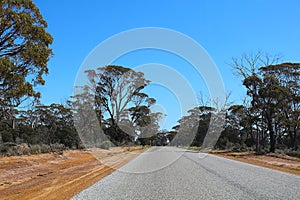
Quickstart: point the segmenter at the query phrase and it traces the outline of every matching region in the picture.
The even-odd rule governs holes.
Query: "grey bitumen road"
[[[248,164],[217,157],[212,155],[203,154],[172,147],[153,147],[119,169],[85,190],[73,197],[72,199],[80,199],[84,200],[93,199],[105,200],[110,199],[114,200],[119,199],[133,200],[140,199],[156,199],[160,200],[169,199],[178,199],[182,200],[193,199],[270,199],[300,199],[300,177]]]

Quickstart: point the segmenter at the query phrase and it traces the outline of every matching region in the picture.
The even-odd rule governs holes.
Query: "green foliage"
[[[18,145],[11,143],[3,143],[5,144],[0,144],[0,155],[5,156],[15,156],[28,155],[30,154],[30,150],[28,146],[26,144]]]
[[[254,150],[259,154],[263,154],[280,149],[291,155],[296,155],[300,142],[300,63],[293,63],[271,64],[278,61],[278,57],[265,54],[259,53],[255,55],[246,55],[240,60],[235,59],[233,66],[236,71],[243,79],[243,84],[246,88],[248,98],[246,98],[243,105],[232,105],[226,112],[226,121],[224,129],[221,134],[215,148],[236,151],[250,151]],[[217,109],[206,106],[201,106],[190,110],[189,115],[181,118],[178,125],[173,128],[176,134],[181,134],[181,138],[172,144],[185,146],[183,138],[193,132],[193,124],[199,124],[192,146],[202,146],[206,138],[208,132],[215,127],[208,127],[219,123],[216,121],[210,122],[213,118],[214,114]]]
[[[256,152],[264,151],[268,146],[270,152],[274,152],[277,148],[285,149],[290,148],[295,150],[299,141],[300,123],[299,124],[300,114],[300,63],[285,63],[277,64],[278,57],[267,54],[258,53],[257,55],[243,56],[240,61],[234,60],[233,66],[236,71],[243,79],[243,83],[247,90],[247,94],[249,98],[250,102],[244,110],[242,115],[239,116],[240,120],[240,133],[246,136],[245,143],[250,147],[256,145]]]
[[[2,139],[3,142],[14,142],[13,138],[13,134],[8,130],[4,130],[0,132]]]
[[[111,146],[112,146],[110,141],[106,141],[102,142],[99,146],[99,148],[108,150]]]
[[[47,24],[42,17],[38,9],[31,0],[25,1],[9,0],[5,0],[0,3],[1,7],[0,14],[0,66],[0,93],[2,94],[0,98],[0,110],[2,111],[0,119],[4,117],[12,117],[13,110],[10,108],[19,106],[23,101],[29,97],[40,98],[40,93],[34,91],[34,86],[44,83],[43,75],[48,73],[47,63],[52,54],[52,50],[48,46],[52,44],[53,39],[51,35],[46,32]]]
[[[89,84],[78,88],[81,92],[73,96],[73,105],[76,115],[76,124],[78,129],[85,144],[89,146],[94,146],[106,140],[95,125],[98,122],[104,133],[115,145],[126,145],[130,143],[135,143],[135,138],[139,137],[143,138],[147,135],[152,135],[158,133],[159,126],[157,122],[161,115],[160,113],[151,113],[150,108],[156,101],[141,91],[151,82],[146,80],[143,73],[134,71],[134,70],[120,66],[108,65],[109,66],[100,67],[96,70],[86,70],[86,73],[89,79]],[[91,117],[90,113],[94,112],[96,110],[97,120]]]
[[[287,151],[286,153],[287,155],[300,158],[300,151]]]
[[[1,7],[0,12],[0,92],[0,128],[1,144],[1,150],[4,155],[20,155],[30,153],[44,153],[52,151],[60,151],[66,148],[64,147],[75,148],[82,146],[74,127],[71,109],[58,104],[53,104],[49,106],[43,105],[36,106],[31,109],[22,111],[19,107],[24,101],[33,100],[38,100],[40,97],[40,93],[35,91],[35,86],[44,84],[43,75],[48,74],[47,62],[52,55],[52,51],[50,47],[53,41],[52,37],[46,30],[47,24],[32,0],[23,1],[13,0],[5,0],[0,3]],[[20,143],[27,143],[32,148],[23,148]],[[17,146],[7,146],[8,142],[15,143]]]
[[[257,151],[256,150],[255,155],[264,155],[268,153],[268,151],[264,149],[262,150]]]

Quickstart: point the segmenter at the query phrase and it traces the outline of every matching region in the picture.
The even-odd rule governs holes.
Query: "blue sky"
[[[232,57],[239,57],[244,53],[249,53],[261,50],[273,54],[282,53],[284,61],[299,62],[300,26],[299,1],[295,0],[278,1],[274,0],[251,0],[246,1],[230,0],[223,1],[219,0],[153,0],[149,1],[143,0],[113,0],[109,1],[91,0],[82,1],[66,0],[34,0],[48,24],[48,30],[54,38],[53,49],[54,55],[49,64],[50,74],[45,77],[46,85],[38,88],[42,93],[42,103],[49,104],[53,102],[62,103],[72,95],[72,91],[77,72],[86,57],[99,43],[116,34],[130,29],[146,27],[161,27],[176,30],[196,40],[208,53],[216,64],[221,74],[227,91],[232,93],[231,98],[236,103],[240,103],[240,99],[246,94],[241,84],[241,80],[233,75],[231,69],[227,63],[231,62]],[[126,55],[118,59],[115,63],[129,67],[151,62],[162,63],[174,68],[188,78],[194,90],[204,93],[208,92],[200,76],[197,80],[192,71],[186,70],[188,64],[183,60],[167,53],[149,50]],[[165,127],[169,128],[174,125],[180,116],[177,103],[167,101],[173,95],[162,88],[154,86],[149,91],[167,111],[168,116]]]

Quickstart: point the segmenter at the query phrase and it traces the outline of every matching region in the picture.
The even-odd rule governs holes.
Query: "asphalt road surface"
[[[93,200],[91,199],[108,200],[123,199],[130,200],[143,199],[156,199],[161,200],[168,199],[172,200],[177,199],[184,200],[193,199],[197,200],[202,199],[273,199],[291,199],[295,200],[300,199],[300,177],[240,162],[205,154],[200,154],[195,152],[172,147],[153,147],[110,175],[73,197],[72,199]]]

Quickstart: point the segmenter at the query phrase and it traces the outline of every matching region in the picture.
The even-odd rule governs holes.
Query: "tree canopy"
[[[45,83],[43,75],[48,73],[47,63],[52,54],[51,45],[53,40],[52,36],[46,31],[47,25],[39,10],[31,0],[26,1],[12,0],[1,0],[0,17],[0,89],[0,106],[3,114],[3,110],[6,110],[11,107],[18,107],[23,101],[29,97],[40,98],[40,93],[34,90],[34,86]]]
[[[150,108],[156,101],[155,99],[150,97],[141,91],[151,82],[149,80],[145,79],[144,74],[122,66],[108,65],[109,66],[100,67],[95,70],[87,70],[86,73],[90,82],[82,88],[82,92],[74,96],[74,102],[78,102],[78,109],[82,106],[79,102],[85,102],[81,97],[90,98],[89,108],[89,112],[95,109],[100,126],[111,141],[118,145],[135,141],[139,136],[141,137],[151,131],[157,133],[159,127],[155,125],[157,120],[159,119],[159,115],[152,114]],[[81,122],[80,115],[84,116],[87,110],[80,114],[77,111],[78,123],[83,125],[88,121],[86,120]],[[152,128],[146,127],[151,125]],[[85,101],[86,106],[88,102]]]

